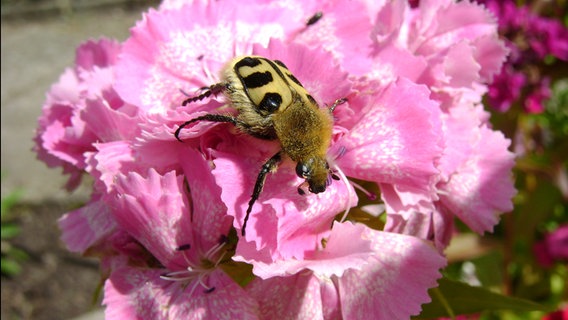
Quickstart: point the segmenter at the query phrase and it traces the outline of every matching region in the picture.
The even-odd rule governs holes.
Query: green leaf
[[[1,273],[4,275],[12,276],[17,274],[21,272],[21,268],[19,264],[13,260],[9,259],[2,258],[0,261]]]
[[[473,287],[467,284],[443,278],[438,281],[439,287],[430,289],[429,293],[432,298],[432,303],[423,306],[423,310],[418,318],[423,319],[446,317],[451,317],[457,315],[479,313],[483,311],[494,310],[509,310],[518,312],[535,311],[550,311],[550,308],[533,302],[528,300],[505,296],[480,287]]]
[[[0,227],[0,235],[1,239],[8,239],[12,238],[16,236],[21,232],[20,227],[14,224],[2,224]]]
[[[1,199],[0,204],[0,214],[3,220],[7,218],[8,218],[9,211],[16,205],[22,196],[23,195],[23,191],[19,189],[17,189]]]

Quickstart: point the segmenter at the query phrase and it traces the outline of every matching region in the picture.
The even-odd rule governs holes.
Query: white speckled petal
[[[105,284],[105,295],[103,303],[106,307],[105,318],[121,320],[126,319],[196,319],[257,319],[258,305],[242,288],[221,271],[216,271],[208,276],[206,280],[208,286],[216,288],[211,292],[207,293],[199,283],[192,292],[194,281],[185,286],[178,282],[159,279],[162,270],[140,269],[129,267],[124,267],[114,271]]]
[[[404,79],[400,79],[381,92],[368,96],[363,92],[350,101],[355,109],[360,108],[360,119],[337,144],[346,147],[346,154],[335,160],[348,176],[381,183],[389,183],[409,186],[429,191],[433,190],[434,177],[438,173],[434,165],[441,154],[439,143],[442,136],[440,117],[440,111],[437,103],[429,99],[430,91],[424,86],[418,85]]]
[[[369,262],[360,270],[348,270],[342,277],[338,278],[338,285],[341,303],[341,307],[344,319],[369,319],[370,314],[375,319],[383,320],[402,319],[407,319],[412,315],[416,315],[421,311],[421,304],[431,301],[426,290],[436,286],[436,280],[442,276],[438,270],[446,265],[446,261],[428,242],[414,237],[378,231],[366,228],[366,235],[372,242],[375,253],[369,256]]]
[[[472,155],[458,167],[447,183],[441,185],[440,188],[444,191],[441,196],[441,202],[473,230],[480,233],[492,230],[499,220],[499,215],[513,209],[512,198],[516,192],[510,173],[514,164],[514,155],[507,149],[511,141],[506,139],[501,132],[497,132],[484,126],[478,129],[479,139],[474,142]]]
[[[258,43],[266,46],[271,37],[283,38],[286,28],[292,27],[286,23],[286,10],[279,8],[268,8],[248,3],[228,1],[218,2],[205,3],[198,2],[173,10],[149,11],[144,17],[131,31],[131,37],[125,42],[122,54],[117,66],[116,90],[124,100],[150,113],[164,113],[168,110],[180,106],[185,97],[179,89],[189,92],[217,83],[221,80],[220,73],[223,66],[235,56],[251,54],[253,44]]]
[[[182,176],[178,176],[172,171],[162,176],[153,169],[149,169],[146,178],[136,173],[130,173],[126,175],[119,175],[116,179],[116,203],[117,207],[113,212],[115,218],[119,225],[136,239],[164,265],[171,270],[175,270],[187,265],[182,254],[175,250],[179,246],[192,243],[193,239],[188,202],[184,197]]]
[[[374,253],[370,242],[364,235],[366,227],[362,224],[353,224],[350,222],[341,223],[335,222],[327,240],[325,249],[318,249],[305,252],[304,259],[281,259],[274,261],[263,261],[261,257],[254,256],[249,254],[252,259],[247,259],[247,255],[243,256],[235,255],[234,260],[247,262],[253,264],[253,273],[258,276],[264,279],[277,276],[285,276],[295,274],[305,269],[313,271],[318,275],[327,278],[334,276],[342,276],[346,270],[353,269],[361,269],[368,261],[368,257]]]
[[[212,168],[204,158],[202,154],[190,148],[185,148],[180,151],[179,155],[189,187],[191,197],[192,209],[192,227],[197,236],[193,238],[197,243],[192,244],[199,247],[207,249],[219,243],[220,236],[227,236],[232,225],[233,218],[227,214],[227,208],[221,200],[221,189],[216,183],[214,178],[211,172]]]
[[[305,272],[286,277],[278,277],[265,280],[256,279],[249,284],[246,289],[249,294],[257,300],[259,304],[260,314],[262,319],[324,319],[324,312],[329,314],[332,307],[335,311],[335,315],[338,315],[337,293],[334,287],[326,288],[320,284],[320,280],[310,272]],[[324,302],[328,303],[324,309]],[[323,295],[328,299],[322,299]],[[329,293],[327,289],[331,289]]]
[[[90,202],[86,205],[76,210],[67,213],[58,220],[59,227],[62,231],[62,240],[70,251],[82,253],[96,243],[107,237],[116,230],[117,225],[111,214],[110,209],[104,201],[95,200]]]

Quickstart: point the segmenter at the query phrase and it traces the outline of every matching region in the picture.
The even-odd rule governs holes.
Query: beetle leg
[[[267,174],[277,168],[278,165],[281,161],[281,152],[278,152],[267,161],[262,167],[257,177],[255,184],[253,193],[248,205],[242,228],[242,236],[245,236],[247,222],[253,206],[263,189]]]
[[[181,142],[182,141],[179,137],[179,135],[182,129],[191,124],[195,122],[203,120],[207,121],[216,122],[228,122],[237,125],[240,121],[235,118],[236,117],[226,115],[216,114],[205,114],[207,115],[200,116],[185,122],[180,125],[179,126],[176,130],[174,136],[175,134],[176,139]]]

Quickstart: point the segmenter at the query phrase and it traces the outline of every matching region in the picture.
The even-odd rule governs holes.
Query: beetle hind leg
[[[257,177],[255,184],[253,193],[249,202],[248,206],[242,227],[241,233],[244,237],[246,233],[246,226],[251,212],[254,204],[258,198],[263,189],[267,174],[275,170],[280,162],[282,157],[280,152],[278,152],[267,161],[262,167]]]

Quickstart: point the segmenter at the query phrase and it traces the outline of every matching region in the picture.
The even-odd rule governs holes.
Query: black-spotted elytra
[[[245,56],[232,59],[223,70],[221,82],[210,86],[203,94],[183,100],[183,105],[203,99],[220,92],[226,95],[231,104],[237,111],[237,115],[208,114],[186,121],[177,128],[174,136],[181,141],[179,135],[182,129],[197,121],[230,122],[243,132],[258,138],[279,141],[282,149],[264,163],[258,174],[242,227],[242,233],[244,237],[247,222],[253,206],[262,191],[267,174],[275,171],[284,157],[288,157],[296,163],[296,174],[306,181],[298,187],[299,194],[304,194],[302,187],[307,184],[309,191],[317,194],[325,191],[330,182],[330,178],[338,179],[330,171],[326,156],[331,141],[333,122],[331,113],[336,106],[346,101],[346,99],[338,99],[328,108],[320,108],[316,101],[282,62],[278,60],[272,60],[259,56]]]

